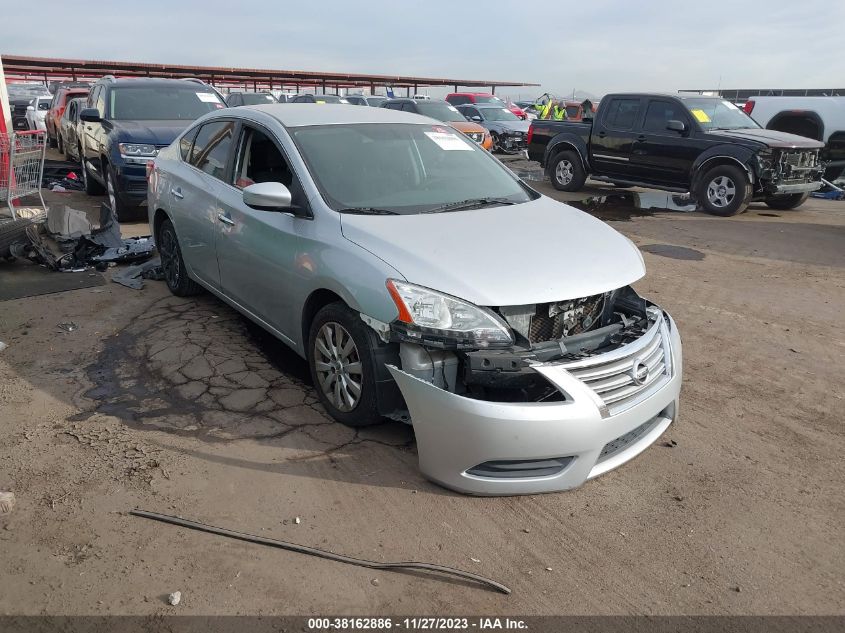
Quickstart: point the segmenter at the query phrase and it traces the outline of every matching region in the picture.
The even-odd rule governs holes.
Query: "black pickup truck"
[[[751,200],[763,200],[774,209],[791,209],[803,204],[810,192],[820,188],[823,166],[819,160],[820,142],[796,135],[764,129],[732,103],[716,97],[645,94],[611,94],[602,99],[594,120],[577,122],[533,120],[528,136],[528,157],[541,163],[555,188],[564,191],[577,191],[588,177],[624,186],[641,186],[679,192],[690,192],[704,211],[727,217],[742,212]]]

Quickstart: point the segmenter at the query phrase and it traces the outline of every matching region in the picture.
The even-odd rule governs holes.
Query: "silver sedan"
[[[315,389],[328,413],[342,423],[359,427],[389,418],[413,423],[422,473],[447,487],[474,494],[519,494],[569,489],[628,461],[651,445],[676,419],[682,370],[680,337],[670,316],[629,287],[646,273],[641,255],[630,241],[594,217],[538,194],[487,153],[447,124],[410,113],[376,108],[287,104],[220,110],[198,120],[156,158],[149,180],[149,218],[171,292],[182,297],[207,289],[276,336],[308,360]]]

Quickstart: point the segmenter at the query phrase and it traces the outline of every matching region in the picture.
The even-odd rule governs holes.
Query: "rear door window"
[[[638,120],[641,108],[641,100],[636,98],[621,98],[617,99],[613,99],[608,106],[608,111],[605,120],[605,125],[610,128],[622,131],[627,131],[632,129]]]
[[[201,126],[194,141],[189,160],[190,164],[204,172],[220,180],[226,179],[228,161],[233,139],[235,127],[235,121],[214,121]]]

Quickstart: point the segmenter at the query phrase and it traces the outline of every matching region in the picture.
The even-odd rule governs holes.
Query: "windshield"
[[[682,99],[684,104],[695,119],[705,131],[719,129],[759,128],[759,125],[739,108],[729,101],[710,98]]]
[[[7,90],[10,99],[21,99],[29,97],[31,99],[34,97],[43,95],[46,90],[41,84],[7,84]]]
[[[518,117],[506,108],[478,108],[482,116],[485,120],[494,121],[519,121]]]
[[[485,151],[448,126],[382,123],[378,124],[341,124],[291,128],[292,135],[326,203],[336,210],[353,213],[361,211],[414,214],[435,210],[445,205],[483,198],[497,198],[512,203],[525,202],[534,198],[514,175]]]
[[[380,107],[382,103],[383,103],[387,100],[386,97],[372,96],[368,96],[370,97],[365,97],[365,100],[368,105],[372,107]]]
[[[464,116],[453,106],[444,101],[443,102],[431,101],[421,101],[415,104],[420,114],[446,122],[465,121]]]
[[[318,94],[314,96],[316,103],[335,103],[333,104],[342,103],[348,103],[345,99],[341,99],[339,96],[333,95],[328,95]]]
[[[192,121],[208,112],[225,107],[216,94],[208,90],[204,90],[199,87],[118,87],[111,90],[109,108],[111,120],[181,120]]]
[[[500,99],[492,95],[486,96],[481,96],[477,95],[473,98],[475,103],[483,103],[481,104],[487,103],[499,105],[505,103]]]
[[[272,103],[276,103],[276,100],[271,95],[263,93],[243,93],[242,96],[245,105],[258,105]]]

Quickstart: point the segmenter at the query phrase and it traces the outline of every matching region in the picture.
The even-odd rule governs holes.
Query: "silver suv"
[[[594,217],[536,193],[494,158],[449,125],[419,115],[380,108],[330,108],[291,104],[232,108],[202,117],[156,157],[149,182],[149,216],[170,290],[179,297],[208,289],[307,358],[317,395],[328,413],[343,424],[360,426],[391,418],[413,423],[422,473],[447,487],[475,494],[511,494],[553,491],[574,487],[633,458],[657,439],[676,418],[681,380],[681,341],[670,315],[636,294],[629,285],[645,275],[643,259],[632,242]]]

